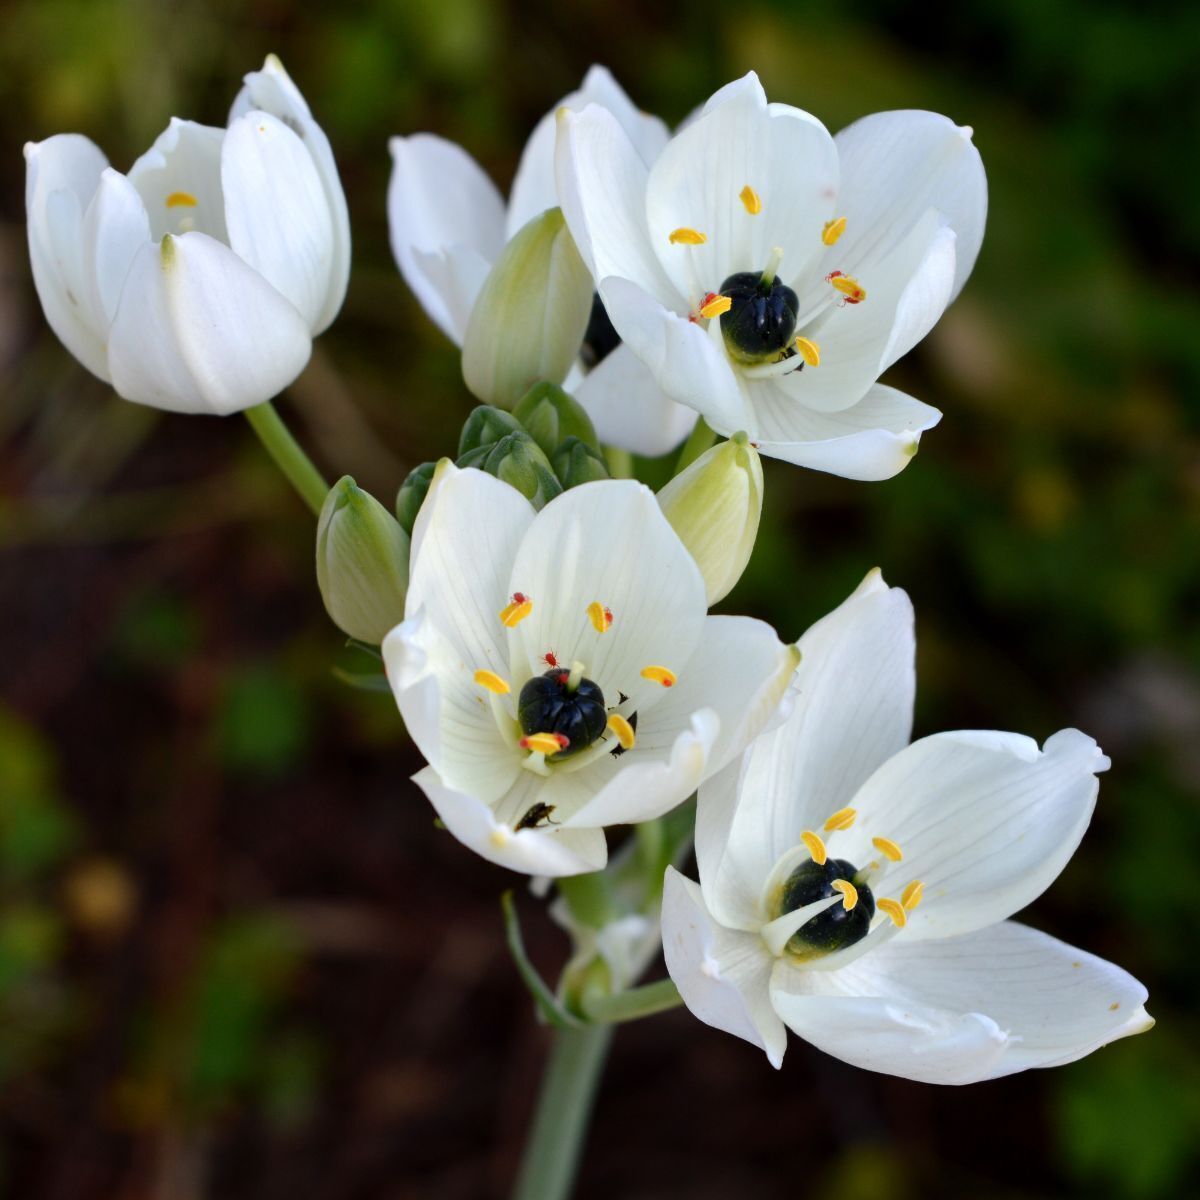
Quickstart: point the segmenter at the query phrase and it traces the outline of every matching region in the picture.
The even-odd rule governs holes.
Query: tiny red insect
[[[553,668],[559,665],[556,656],[553,651],[548,651],[543,657],[544,663],[549,667]]]

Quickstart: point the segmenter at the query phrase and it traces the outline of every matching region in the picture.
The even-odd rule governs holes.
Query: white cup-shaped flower
[[[941,418],[937,410],[876,381],[882,372],[923,338],[965,282],[980,248],[986,212],[986,180],[970,131],[934,113],[911,111],[869,115],[832,138],[818,120],[797,108],[768,101],[754,73],[719,90],[695,119],[686,123],[650,165],[611,114],[599,105],[560,113],[556,160],[559,202],[618,334],[649,368],[667,395],[698,410],[713,428],[727,435],[743,429],[765,454],[855,479],[882,479],[899,472],[915,452],[920,434]]]
[[[312,338],[331,322],[343,300],[348,275],[350,242],[346,205],[328,141],[278,59],[270,55],[262,70],[247,75],[224,130],[175,119],[125,176],[109,166],[102,152],[85,137],[69,133],[26,145],[28,235],[34,282],[48,321],[62,342],[85,366],[129,400],[172,411],[227,414],[267,401],[294,379],[308,361]]]
[[[480,855],[519,871],[557,877],[597,870],[607,861],[604,826],[655,819],[688,797],[704,779],[733,759],[774,713],[797,663],[795,647],[782,645],[769,625],[745,617],[707,617],[704,584],[696,565],[660,511],[653,492],[632,481],[596,481],[566,491],[537,512],[519,492],[485,473],[442,463],[414,527],[405,620],[382,643],[387,673],[407,728],[429,765],[414,777],[451,833]]]
[[[914,689],[912,609],[907,596],[872,572],[849,600],[803,635],[791,714],[700,789],[696,834],[700,885],[669,868],[662,907],[666,965],[688,1007],[699,1019],[762,1047],[775,1067],[783,1060],[787,1027],[821,1049],[854,1065],[927,1082],[960,1084],[1072,1061],[1117,1038],[1149,1029],[1145,987],[1120,968],[1007,918],[1037,897],[1064,868],[1089,823],[1106,759],[1092,739],[1070,728],[1052,735],[1042,747],[1020,735],[990,731],[947,732],[909,743]]]
[[[471,315],[483,285],[506,244],[535,216],[558,205],[554,164],[557,111],[598,105],[611,115],[644,165],[652,163],[669,139],[664,122],[637,109],[607,69],[593,65],[578,90],[563,98],[539,121],[524,148],[507,204],[481,166],[462,147],[429,133],[392,138],[393,169],[387,200],[392,250],[404,278],[432,320],[460,347],[464,344]],[[595,303],[581,356],[566,385],[588,412],[602,441],[640,453],[657,456],[679,444],[695,422],[695,411],[668,398],[650,372],[628,348],[620,345],[601,304]]]

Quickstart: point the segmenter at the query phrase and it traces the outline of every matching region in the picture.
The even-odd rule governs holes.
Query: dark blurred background
[[[333,141],[351,207],[356,262],[344,311],[281,406],[330,477],[348,471],[388,504],[408,467],[448,451],[469,405],[454,352],[420,311],[391,262],[385,212],[389,134],[431,130],[464,144],[506,188],[527,131],[597,60],[609,65],[639,104],[675,123],[722,82],[756,67],[772,97],[808,108],[834,129],[877,109],[924,106],[972,125],[991,180],[991,214],[983,254],[962,299],[889,379],[946,412],[901,477],[867,486],[771,463],[762,537],[752,568],[723,608],[763,616],[794,637],[877,564],[915,598],[919,641],[918,734],[971,725],[1045,735],[1072,723],[1094,734],[1114,759],[1086,845],[1027,920],[1123,964],[1148,983],[1157,1029],[1072,1066],[952,1092],[856,1072],[793,1041],[783,1070],[680,1011],[619,1031],[584,1164],[579,1197],[720,1197],[1179,1196],[1199,1186],[1200,1026],[1196,1012],[1200,746],[1200,308],[1195,291],[1198,6],[1161,3],[721,3],[347,3],[10,0],[0,10],[0,1122],[0,1194],[32,1200],[355,1200],[503,1195],[516,1164],[546,1042],[503,949],[497,893],[517,882],[441,834],[408,777],[418,764],[389,698],[348,691],[330,671],[344,651],[313,586],[312,523],[239,419],[174,418],[124,403],[77,365],[44,325],[29,278],[24,238],[22,141],[77,129],[125,170],[175,113],[221,125],[243,73],[278,51]],[[532,954],[552,973],[566,946],[534,900],[521,899]]]

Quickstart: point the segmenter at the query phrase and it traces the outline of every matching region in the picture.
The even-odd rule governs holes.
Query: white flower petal
[[[907,466],[917,451],[921,433],[938,424],[941,412],[891,387],[875,383],[854,406],[834,413],[819,413],[805,408],[777,387],[756,390],[754,400],[758,433],[755,443],[762,454],[799,465],[859,480],[880,480],[890,478]]]
[[[175,412],[228,414],[267,401],[294,380],[306,364],[311,348],[308,326],[295,308],[226,246],[199,232],[144,245],[132,262],[111,334],[109,360],[114,388],[126,399]]]
[[[799,843],[802,830],[819,830],[826,819],[846,805],[874,771],[909,742],[915,685],[913,617],[910,600],[901,589],[887,587],[878,571],[873,571],[843,604],[808,630],[799,642],[800,660],[792,686],[794,704],[784,723],[755,740],[741,764],[735,762],[700,788],[696,828],[696,849],[701,881],[709,908],[726,926],[757,930],[766,915],[759,911],[760,894],[776,861]]]
[[[697,418],[696,411],[669,398],[652,374],[627,345],[617,347],[583,378],[574,391],[575,397],[591,418],[600,441],[643,455],[655,457],[673,450],[688,436]]]
[[[228,244],[221,176],[221,154],[226,130],[172,117],[167,128],[135,163],[128,174],[146,206],[153,238],[159,241],[164,235],[197,231]]]
[[[388,214],[392,250],[405,279],[431,318],[457,344],[461,344],[471,306],[488,272],[505,245],[503,200],[495,186],[471,156],[455,144],[427,133],[390,139],[393,167],[388,193]]]
[[[957,295],[973,267],[982,240],[987,210],[987,188],[983,165],[968,128],[958,126],[940,114],[913,110],[878,113],[863,118],[836,135],[842,178],[841,214],[847,217],[847,230],[826,261],[852,274],[896,247],[931,206],[939,210],[957,235],[957,259],[951,298]]]
[[[547,825],[516,831],[508,824],[497,820],[491,809],[477,798],[446,786],[432,767],[426,767],[413,777],[432,804],[449,831],[466,846],[488,860],[510,869],[532,875],[560,877],[592,872],[603,868],[607,859],[607,849],[603,830],[598,828],[566,829],[559,826]]]
[[[786,1046],[786,1031],[770,1002],[769,983],[773,961],[759,936],[725,929],[708,914],[699,886],[669,866],[665,875],[662,915],[663,948],[667,969],[689,1010],[701,1021],[746,1040],[764,1050],[773,1066],[780,1067]]]
[[[924,883],[924,899],[907,923],[905,939],[945,937],[978,929],[1007,917],[1035,899],[1057,877],[1077,847],[1090,820],[1099,787],[1096,773],[1107,769],[1109,763],[1092,738],[1070,728],[1048,738],[1042,751],[1030,737],[984,730],[931,735],[902,750],[875,772],[849,803],[859,811],[855,827],[837,835],[829,851],[862,867],[869,860],[884,861],[870,840],[879,836],[897,843],[904,858],[891,866],[875,894],[896,895],[913,878]]]
[[[126,177],[109,167],[102,174],[96,191],[84,215],[82,238],[84,275],[93,310],[102,318],[106,332],[115,318],[124,284],[137,251],[150,242],[149,222],[145,207],[138,193]]]

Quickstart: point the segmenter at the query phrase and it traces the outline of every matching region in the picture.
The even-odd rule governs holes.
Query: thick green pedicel
[[[858,903],[849,911],[840,902],[813,918],[790,938],[786,948],[789,953],[804,958],[830,953],[858,942],[867,935],[876,907],[872,893],[865,884],[856,883]],[[832,885],[835,880],[854,881],[858,869],[846,860],[829,859],[822,865],[810,859],[794,869],[783,884],[780,916],[839,893]]]

